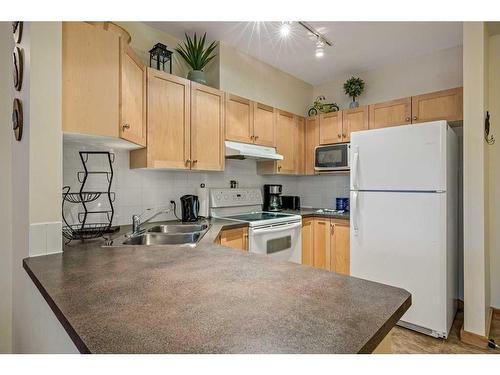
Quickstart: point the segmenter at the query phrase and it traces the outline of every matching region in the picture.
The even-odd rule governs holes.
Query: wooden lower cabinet
[[[350,245],[349,241],[350,233],[349,221],[345,220],[313,217],[303,219],[302,226],[302,264],[343,274],[350,275]]]
[[[349,222],[345,220],[339,220],[331,219],[330,227],[331,231],[330,242],[330,269],[331,271],[347,275],[350,275],[350,229]]]
[[[313,266],[313,264],[314,235],[313,226],[314,218],[304,218],[302,221],[302,264],[306,265]]]
[[[315,268],[319,268],[327,270],[330,270],[330,219],[316,218],[315,217],[313,225],[313,233],[314,237],[313,242],[313,265]]]
[[[221,245],[227,247],[241,250],[248,251],[248,228],[244,227],[245,228],[223,229],[220,233],[216,242]]]

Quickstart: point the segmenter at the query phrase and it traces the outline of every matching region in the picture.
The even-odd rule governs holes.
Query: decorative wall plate
[[[20,100],[16,98],[15,98],[13,102],[12,119],[13,129],[16,140],[19,141],[22,139],[23,129],[23,117],[22,104]]]
[[[23,22],[19,21],[14,21],[16,22],[12,22],[12,30],[15,43],[20,43],[22,38],[22,36]]]
[[[13,53],[13,76],[14,86],[17,91],[20,91],[22,86],[23,74],[23,61],[22,52],[20,48],[16,46]]]

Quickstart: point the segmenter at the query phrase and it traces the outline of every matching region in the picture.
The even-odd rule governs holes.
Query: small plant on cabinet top
[[[365,83],[361,78],[352,76],[352,77],[345,82],[343,86],[345,94],[351,97],[352,97],[353,101],[351,102],[349,107],[351,108],[355,108],[359,106],[359,104],[356,100],[356,98],[360,96],[363,92],[365,87]]]
[[[217,42],[215,40],[205,49],[206,32],[202,38],[198,38],[195,32],[193,39],[185,33],[186,41],[178,45],[175,49],[192,69],[188,74],[187,78],[199,83],[206,84],[205,76],[203,70],[210,61],[217,55],[213,52],[217,46]]]

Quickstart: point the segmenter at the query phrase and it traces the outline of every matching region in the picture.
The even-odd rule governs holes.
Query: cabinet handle
[[[128,129],[130,129],[130,125],[128,124],[124,124],[122,127],[123,130]]]
[[[254,140],[257,140],[259,137],[260,136],[254,136]]]
[[[281,165],[278,165],[278,171],[282,170],[281,169]]]
[[[410,117],[406,117],[405,120],[407,122],[409,122],[411,120]]]
[[[194,164],[198,162],[199,161],[196,159],[191,162]]]
[[[189,159],[187,159],[185,163],[187,164],[191,164],[192,161]]]
[[[417,120],[417,116],[413,116],[413,120]]]
[[[342,134],[343,139],[344,138],[347,138],[345,134]]]
[[[341,138],[341,134],[338,134],[338,138]]]
[[[251,140],[254,140],[255,138],[254,134],[253,136],[252,134],[250,137]]]

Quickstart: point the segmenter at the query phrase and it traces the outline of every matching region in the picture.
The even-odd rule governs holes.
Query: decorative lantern
[[[150,56],[150,67],[153,67],[153,63],[156,62],[156,69],[165,71],[165,63],[169,61],[169,73],[172,74],[172,61],[171,57],[173,52],[168,50],[166,45],[161,43],[157,43],[149,52]]]

